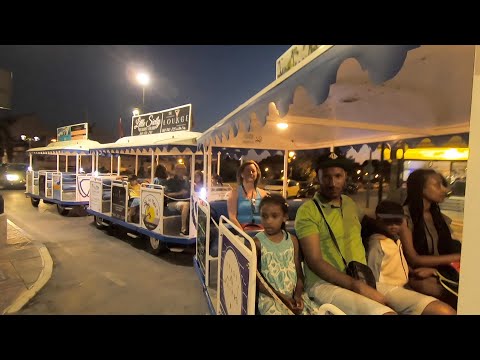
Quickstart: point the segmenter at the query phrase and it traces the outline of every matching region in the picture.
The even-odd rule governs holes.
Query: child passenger
[[[304,292],[304,276],[301,265],[299,244],[297,238],[285,230],[285,223],[288,218],[288,205],[283,197],[275,194],[265,196],[261,201],[259,208],[264,231],[257,234],[254,239],[256,245],[258,257],[258,265],[260,272],[283,304],[273,299],[261,281],[257,279],[259,291],[258,304],[258,309],[261,315],[286,315],[290,314],[285,306],[295,314],[319,314],[319,307]]]
[[[136,219],[140,203],[140,184],[136,175],[130,175],[128,179],[129,181],[128,189],[129,193],[129,198],[131,201],[129,207],[127,219],[128,222],[134,222]]]
[[[436,298],[406,289],[406,285],[408,284],[410,271],[403,252],[402,245],[399,238],[400,227],[404,219],[404,213],[403,208],[400,204],[390,201],[382,201],[376,208],[377,225],[382,228],[386,235],[377,233],[372,234],[369,238],[367,255],[368,265],[372,270],[375,276],[377,283],[377,287],[390,287],[390,292],[397,292],[396,296],[391,297],[392,301],[399,303],[394,307],[400,314],[445,315],[456,314],[455,310],[450,306]],[[427,272],[433,269],[423,268],[422,270]]]

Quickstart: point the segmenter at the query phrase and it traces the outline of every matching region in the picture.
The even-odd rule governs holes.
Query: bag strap
[[[261,283],[263,284],[265,288],[274,300],[275,301],[280,304],[287,309],[289,315],[295,315],[283,302],[275,293],[271,287],[268,283],[264,278],[260,271],[257,268],[256,273],[256,274]]]
[[[337,242],[334,234],[320,206],[314,197],[313,201],[318,209],[326,224],[329,231],[331,237],[339,253],[342,258],[345,267],[347,267],[347,265],[346,261],[341,252],[339,246]]]
[[[449,283],[453,285],[458,286],[458,282],[454,281],[449,279],[444,276],[437,270],[435,274],[437,276],[440,283],[443,287],[451,293],[457,296],[458,296],[458,292],[457,292],[451,288],[448,284]]]

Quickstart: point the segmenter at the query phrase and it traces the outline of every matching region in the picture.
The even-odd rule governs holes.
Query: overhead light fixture
[[[282,122],[278,123],[277,122],[277,126],[278,128],[283,130],[288,128],[289,124],[288,126],[288,123]]]

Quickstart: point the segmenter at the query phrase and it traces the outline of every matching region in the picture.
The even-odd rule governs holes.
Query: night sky
[[[292,45],[210,45],[187,46],[183,45],[134,45],[130,46],[118,45],[38,45],[32,46],[0,45],[0,67],[13,72],[13,107],[11,114],[36,113],[54,137],[57,127],[87,121],[95,123],[94,136],[103,142],[116,140],[118,136],[118,118],[122,118],[126,135],[130,134],[131,117],[133,107],[140,107],[143,113],[157,111],[188,103],[192,103],[192,112],[195,123],[194,131],[204,131],[270,83],[275,80],[275,61]],[[150,73],[152,83],[145,89],[145,106],[142,107],[142,88],[133,77],[137,69],[142,69]]]

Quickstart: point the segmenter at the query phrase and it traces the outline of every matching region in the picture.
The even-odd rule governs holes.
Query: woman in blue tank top
[[[227,202],[229,218],[233,223],[241,228],[246,224],[254,223],[260,225],[261,221],[259,210],[259,205],[262,198],[267,194],[264,190],[257,187],[258,183],[261,178],[261,173],[258,164],[254,161],[250,160],[243,163],[239,168],[237,172],[237,181],[238,185],[236,189],[232,190]]]

